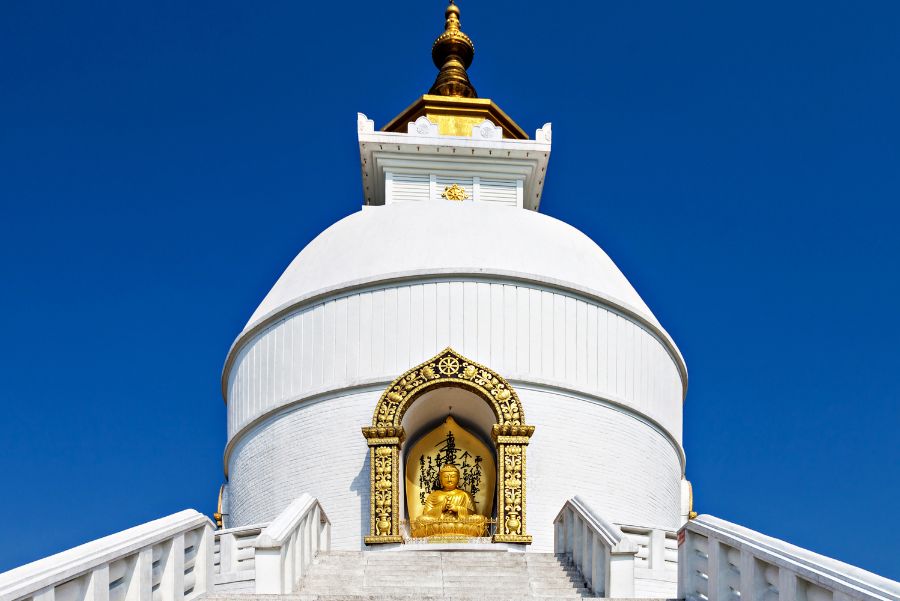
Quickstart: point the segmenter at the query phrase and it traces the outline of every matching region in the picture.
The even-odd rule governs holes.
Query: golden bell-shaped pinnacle
[[[435,41],[432,48],[432,56],[435,66],[439,69],[439,73],[429,93],[436,95],[455,97],[477,98],[477,94],[468,77],[466,70],[471,64],[474,56],[474,46],[470,38],[460,30],[459,8],[454,4],[454,0],[451,0],[445,12],[445,30]]]

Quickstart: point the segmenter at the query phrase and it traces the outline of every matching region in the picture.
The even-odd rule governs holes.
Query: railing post
[[[757,568],[756,561],[752,554],[745,550],[742,550],[740,560],[740,594],[743,599],[756,599],[761,597],[762,591],[759,590],[759,577],[757,573]]]
[[[295,568],[298,562],[297,557],[298,553],[297,544],[298,531],[294,530],[290,535],[281,548],[280,556],[281,562],[281,589],[283,593],[291,593],[293,584]]]
[[[237,571],[237,555],[236,536],[232,533],[227,533],[219,535],[220,571],[223,574]]]
[[[724,598],[722,587],[722,566],[724,559],[719,541],[713,538],[707,538],[707,553],[708,557],[707,564],[708,588],[707,593],[709,601],[717,601]]]
[[[212,528],[209,524],[202,525],[202,527],[196,543],[197,549],[194,566],[195,581],[194,586],[194,595],[212,592],[214,585],[214,535]]]
[[[281,548],[257,548],[255,551],[255,567],[256,589],[256,594],[282,594],[281,584],[282,582],[281,567]]]
[[[125,597],[125,601],[151,601],[152,597],[152,547],[146,547],[138,552],[135,558],[135,562],[128,579]]]
[[[554,537],[553,541],[554,545],[553,549],[555,554],[559,554],[560,542],[560,528],[561,520],[557,519],[554,523]]]
[[[326,522],[321,522],[321,518],[320,516],[319,535],[319,546],[321,551],[326,552],[330,551],[330,537],[331,539],[330,523]]]
[[[590,565],[591,559],[590,554],[592,550],[592,541],[593,537],[588,525],[585,521],[582,525],[581,544],[582,551],[581,554],[581,564],[579,568],[583,575],[590,577]]]
[[[311,558],[315,558],[320,549],[320,542],[318,536],[320,526],[321,512],[319,505],[317,503],[314,508],[313,515],[309,522],[308,537],[311,550]]]
[[[84,601],[109,601],[109,586],[110,582],[109,573],[109,564],[105,564],[92,570],[88,577],[88,581],[84,597]]]
[[[634,559],[635,555],[633,552],[623,553],[619,553],[611,552],[609,556],[609,586],[605,593],[607,597],[614,598],[634,598]]]
[[[649,536],[649,551],[648,556],[650,569],[655,570],[660,570],[664,568],[665,562],[665,531],[660,529],[651,529]]]
[[[179,533],[170,540],[163,548],[163,555],[161,562],[163,569],[159,589],[161,593],[161,601],[183,601],[184,595],[184,533]]]
[[[573,524],[572,557],[572,563],[580,569],[581,565],[581,558],[582,546],[581,542],[582,530],[582,521],[579,515],[574,517]]]
[[[688,599],[689,596],[695,594],[695,588],[692,586],[693,580],[695,557],[695,553],[693,549],[695,535],[684,528],[678,532],[678,558],[677,599]]]
[[[603,591],[604,579],[602,565],[604,558],[604,554],[597,536],[591,535],[592,555],[591,567],[590,571],[591,589],[594,595],[600,595]]]
[[[791,570],[784,568],[780,568],[778,576],[778,597],[779,601],[793,601],[797,599],[798,589],[798,580],[796,574]],[[710,601],[715,601],[714,597],[710,597]]]

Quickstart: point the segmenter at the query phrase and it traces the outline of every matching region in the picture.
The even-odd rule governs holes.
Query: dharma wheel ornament
[[[441,195],[444,199],[455,201],[461,201],[470,198],[464,188],[455,183],[451,186],[447,186]]]

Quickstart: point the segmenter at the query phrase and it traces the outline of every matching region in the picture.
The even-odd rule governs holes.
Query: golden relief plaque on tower
[[[468,200],[469,196],[465,189],[458,184],[454,183],[452,186],[446,186],[441,196],[447,200],[456,201]]]
[[[444,422],[417,442],[408,455],[406,465],[406,495],[411,537],[416,538],[439,538],[443,539],[483,537],[489,535],[487,528],[493,508],[496,470],[492,452],[483,442],[448,416]]]

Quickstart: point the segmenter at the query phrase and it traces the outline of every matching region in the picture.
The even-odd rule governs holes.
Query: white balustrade
[[[193,510],[186,510],[85,544],[0,574],[0,601],[186,601],[213,590],[213,524],[208,518]]]
[[[575,566],[579,568],[590,589],[595,595],[610,598],[631,598],[635,596],[635,558],[639,547],[615,525],[608,522],[586,504],[584,500],[577,496],[566,502],[554,521],[554,552],[569,555]]]
[[[732,601],[736,599],[770,601],[896,601],[900,600],[900,583],[876,575],[861,569],[711,516],[703,515],[688,522],[679,533],[679,584],[678,597],[690,601]]]
[[[328,551],[330,547],[330,522],[316,499],[307,494],[303,494],[294,501],[260,533],[255,542],[255,560],[256,594],[284,594],[296,591],[310,564],[317,553],[321,551]]]
[[[269,524],[257,524],[220,530],[215,532],[214,556],[215,574],[215,591],[220,592],[253,592],[255,588],[255,543],[259,535]]]
[[[678,565],[677,538],[676,530],[658,527],[617,524],[621,531],[637,545],[638,550],[635,556],[634,571],[635,584],[634,597],[639,598],[674,598],[677,591]]]

